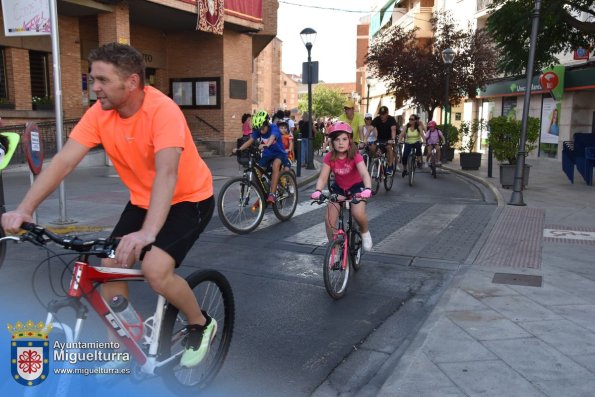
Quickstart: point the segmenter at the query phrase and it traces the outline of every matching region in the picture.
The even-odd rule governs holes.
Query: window
[[[181,79],[170,79],[170,90],[172,99],[182,108],[220,108],[221,104],[220,97],[220,78],[183,78]]]
[[[7,99],[8,97],[7,81],[6,77],[5,56],[5,49],[2,47],[0,47],[0,99]]]
[[[29,51],[30,74],[31,86],[31,93],[32,97],[38,97],[42,98],[51,96],[49,76],[49,55],[46,53],[34,51]]]

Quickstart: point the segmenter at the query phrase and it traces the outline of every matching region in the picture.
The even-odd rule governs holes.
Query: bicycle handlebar
[[[348,197],[344,199],[339,199],[339,195],[335,193],[331,194],[327,196],[321,193],[321,194],[318,199],[314,200],[311,201],[311,205],[316,204],[321,205],[327,202],[327,201],[334,202],[340,202],[351,201],[351,203],[356,204],[357,204],[361,201],[366,201],[365,199],[361,199],[361,196],[358,194]]]
[[[23,223],[20,228],[27,232],[20,237],[20,241],[28,241],[39,246],[43,246],[50,240],[66,249],[89,255],[93,255],[102,258],[113,258],[119,239],[111,238],[101,238],[93,240],[84,240],[76,236],[60,236],[40,226],[33,223]]]

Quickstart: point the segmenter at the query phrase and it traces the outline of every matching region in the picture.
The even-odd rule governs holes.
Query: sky
[[[311,55],[312,61],[319,61],[319,79],[329,83],[350,82],[355,82],[355,68],[357,25],[360,18],[368,14],[377,0],[279,0],[277,37],[283,41],[282,54],[282,71],[289,74],[301,74],[302,63],[307,61],[307,51],[300,37],[300,32],[308,26],[317,32],[317,36],[312,48]],[[348,10],[353,12],[341,11]]]

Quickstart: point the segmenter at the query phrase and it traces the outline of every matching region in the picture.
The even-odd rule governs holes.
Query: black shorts
[[[346,197],[350,197],[356,195],[354,194],[361,193],[364,189],[365,187],[363,182],[360,182],[350,187],[349,189],[345,190],[340,187],[335,183],[333,183],[330,189],[330,192],[336,194]]]
[[[182,202],[172,205],[169,212],[166,220],[162,228],[157,235],[154,245],[169,254],[175,261],[175,267],[179,266],[199,236],[204,230],[212,217],[214,211],[215,201],[213,195],[210,198],[196,203],[192,202]],[[111,234],[111,237],[121,237],[140,230],[144,222],[147,211],[146,209],[136,206],[128,202],[121,215],[119,220]]]

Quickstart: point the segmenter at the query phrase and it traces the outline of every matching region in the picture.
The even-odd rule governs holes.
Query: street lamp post
[[[366,113],[369,113],[370,94],[370,88],[372,80],[372,78],[373,77],[370,76],[366,77],[367,87],[367,96],[366,109]]]
[[[309,131],[310,137],[308,138],[307,169],[314,169],[313,156],[313,143],[314,133],[313,129],[312,100],[312,77],[311,50],[316,37],[317,32],[311,28],[305,28],[300,32],[301,38],[307,50],[308,54],[307,64],[308,70],[307,82],[308,88],[308,99]]]
[[[523,206],[527,205],[523,202],[522,186],[525,162],[526,134],[531,93],[531,87],[533,76],[534,61],[537,43],[537,38],[540,14],[541,0],[535,0],[534,4],[534,8],[532,12],[532,28],[530,38],[529,54],[528,63],[526,71],[526,86],[522,116],[521,129],[521,133],[515,171],[513,190],[509,203],[509,205]]]
[[[449,82],[452,65],[454,59],[456,54],[454,50],[450,48],[447,48],[442,51],[442,57],[443,61],[446,66],[445,93],[445,99],[444,103],[445,115],[444,120],[445,130],[446,130],[444,135],[445,141],[445,147],[449,150],[449,118],[450,114],[449,91]],[[444,160],[447,160],[445,156]]]

